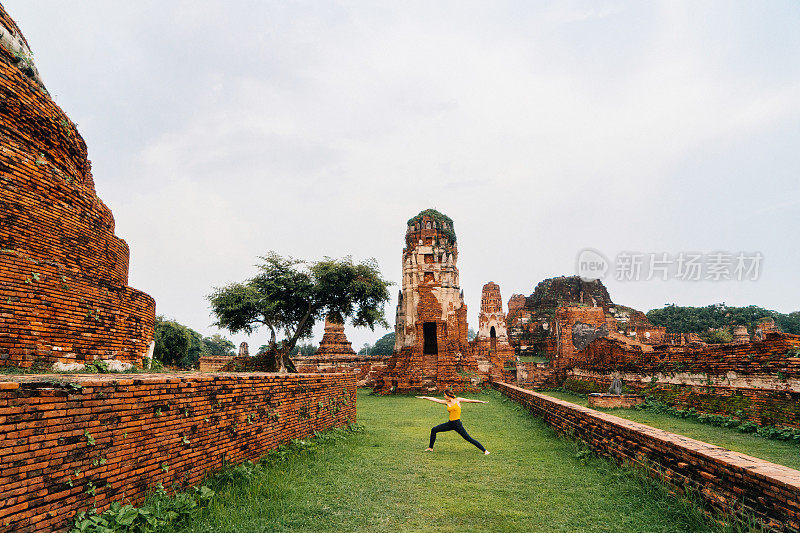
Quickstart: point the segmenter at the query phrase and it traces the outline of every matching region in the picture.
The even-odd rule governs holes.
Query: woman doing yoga
[[[437,432],[454,430],[466,440],[474,445],[486,455],[490,453],[476,440],[471,437],[464,428],[460,418],[461,412],[461,408],[460,403],[488,403],[485,401],[468,399],[456,397],[450,388],[444,390],[444,400],[427,396],[417,396],[417,398],[428,400],[446,405],[449,416],[448,422],[435,426],[431,430],[429,446],[425,451],[432,452],[435,441]]]

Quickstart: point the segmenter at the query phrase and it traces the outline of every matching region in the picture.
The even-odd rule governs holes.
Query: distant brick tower
[[[475,358],[480,372],[484,374],[488,374],[494,379],[514,379],[514,372],[510,370],[504,371],[505,366],[514,360],[515,350],[509,343],[506,325],[506,316],[503,312],[499,285],[493,282],[489,282],[483,286],[479,319],[479,329],[476,337],[473,342],[473,354]]]
[[[324,328],[324,333],[318,349],[312,358],[319,359],[327,357],[355,356],[356,352],[352,348],[351,342],[346,337],[343,324],[341,318],[337,319],[336,318],[326,317]]]
[[[440,391],[447,387],[463,389],[472,383],[464,371],[477,371],[477,366],[471,356],[467,340],[467,309],[459,283],[459,274],[456,265],[458,255],[452,219],[429,208],[408,221],[402,262],[403,280],[396,313],[396,340],[394,353],[376,387],[379,392]]]

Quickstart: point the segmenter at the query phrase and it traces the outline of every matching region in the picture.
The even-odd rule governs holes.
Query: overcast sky
[[[614,301],[645,310],[665,305],[754,304],[784,312],[799,310],[800,133],[800,5],[796,2],[403,2],[117,1],[3,0],[3,5],[25,33],[45,84],[87,141],[98,195],[115,213],[117,232],[131,247],[130,285],[155,297],[158,311],[207,335],[215,332],[205,296],[212,288],[253,275],[256,258],[269,250],[302,258],[341,257],[376,258],[386,277],[399,283],[405,220],[431,206],[454,218],[459,244],[459,268],[472,328],[476,326],[482,284],[499,282],[505,303],[512,293],[530,294],[542,278],[575,274],[578,251],[590,246],[612,259],[620,253],[759,252],[764,256],[758,281],[604,280]],[[346,328],[355,348],[384,333]],[[252,348],[264,343],[264,332],[249,339]],[[397,285],[386,316],[393,322]]]

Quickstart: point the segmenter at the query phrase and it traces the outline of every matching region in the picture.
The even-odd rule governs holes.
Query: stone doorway
[[[423,322],[423,337],[424,341],[423,346],[423,354],[430,355],[438,355],[437,326],[435,322]]]

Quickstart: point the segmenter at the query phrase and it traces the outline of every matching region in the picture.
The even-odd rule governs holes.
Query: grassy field
[[[360,390],[358,401],[358,421],[365,429],[281,463],[257,469],[253,479],[216,487],[218,497],[181,531],[203,532],[330,531],[476,532],[533,531],[630,532],[665,532],[710,531],[697,507],[668,495],[661,485],[642,479],[637,473],[617,467],[580,449],[575,443],[559,438],[542,422],[494,391],[474,396],[491,402],[487,404],[463,404],[463,419],[466,429],[493,453],[487,457],[453,432],[440,434],[433,453],[425,453],[430,427],[447,419],[444,406],[406,396],[378,397]]]
[[[800,469],[800,446],[787,442],[767,439],[746,433],[742,433],[732,428],[718,427],[692,420],[679,418],[666,414],[634,409],[598,409],[598,410],[621,417],[726,448],[796,469]],[[585,397],[567,392],[552,391],[542,393],[580,405],[587,406],[588,401]]]

